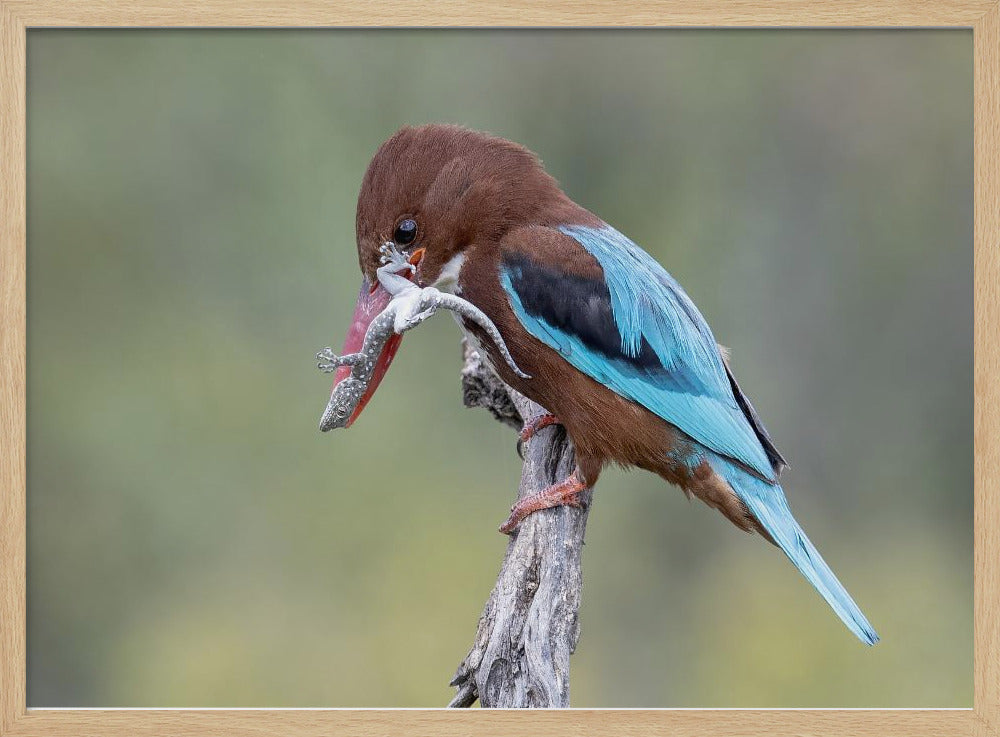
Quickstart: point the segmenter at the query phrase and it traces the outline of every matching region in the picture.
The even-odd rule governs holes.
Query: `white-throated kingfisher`
[[[623,234],[568,198],[530,150],[506,140],[453,125],[402,128],[378,149],[363,178],[357,208],[356,231],[360,265],[364,279],[344,352],[357,351],[371,321],[391,300],[376,276],[386,244],[393,245],[415,268],[409,277],[418,287],[433,287],[462,297],[484,313],[499,331],[518,372],[477,322],[459,316],[460,325],[502,380],[550,412],[524,426],[521,437],[526,441],[545,424],[563,424],[574,446],[577,466],[568,478],[517,504],[500,530],[510,532],[532,511],[565,504],[577,504],[580,492],[595,485],[604,466],[611,463],[649,470],[716,509],[742,530],[759,533],[780,548],[863,643],[875,644],[877,634],[791,514],[778,478],[786,464],[730,369],[706,321],[682,288],[655,260]],[[389,340],[375,363],[372,379],[347,425],[361,412],[399,348],[399,335]],[[336,381],[344,379],[350,369],[339,368]]]

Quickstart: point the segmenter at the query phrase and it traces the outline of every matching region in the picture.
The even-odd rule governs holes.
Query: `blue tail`
[[[739,497],[791,561],[819,592],[851,631],[866,644],[873,645],[880,639],[871,625],[823,559],[792,515],[781,487],[761,480],[726,458],[710,452],[709,460],[713,469],[729,483]]]

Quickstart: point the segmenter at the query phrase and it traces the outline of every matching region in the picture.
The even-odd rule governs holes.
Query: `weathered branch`
[[[584,508],[560,507],[530,514],[512,535],[495,585],[480,618],[473,645],[451,682],[458,690],[449,707],[469,707],[478,699],[483,707],[569,707],[569,660],[579,637],[578,613],[582,589],[581,557],[591,492],[586,492]],[[464,348],[463,397],[466,406],[487,408],[498,420],[519,430],[525,420],[543,413],[543,409],[503,383],[467,344]],[[552,426],[541,431],[524,446],[524,460],[518,498],[523,498],[567,477],[574,468],[573,450],[561,426]]]
[[[478,698],[484,707],[567,707],[569,703],[569,660],[579,636],[578,615],[582,583],[581,557],[590,491],[582,495],[583,508],[559,507],[531,514],[521,522],[511,538],[498,578],[479,622],[474,644],[451,683],[459,689],[450,706],[470,706]],[[387,244],[378,273],[379,283],[392,296],[385,308],[368,323],[360,352],[339,356],[328,347],[317,353],[318,367],[326,373],[348,367],[334,387],[319,426],[323,431],[346,426],[371,383],[376,362],[392,337],[416,326],[441,309],[448,309],[479,325],[514,372],[528,379],[513,360],[497,328],[484,313],[464,299],[429,288],[420,288],[403,275],[410,267],[406,259]],[[526,421],[544,413],[543,409],[503,383],[467,344],[464,348],[463,389],[465,405],[486,407],[497,419],[519,430]],[[554,425],[536,434],[526,445],[518,499],[533,495],[568,477],[574,468],[574,455],[563,428]]]

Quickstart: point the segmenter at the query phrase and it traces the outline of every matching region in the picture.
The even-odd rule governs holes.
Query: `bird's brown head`
[[[436,285],[446,287],[445,282],[458,277],[456,266],[470,248],[498,242],[506,232],[519,225],[545,222],[545,213],[553,213],[572,205],[532,152],[510,141],[456,126],[436,124],[403,128],[382,144],[371,161],[362,182],[357,206],[356,231],[359,264],[364,278],[342,355],[359,351],[371,321],[389,304],[390,296],[376,279],[384,244],[391,242],[417,267],[410,277],[421,286]],[[391,337],[377,360],[366,391],[344,428],[352,424],[372,396],[398,349],[401,335]],[[339,367],[335,376],[334,387],[349,375],[350,367]],[[323,422],[321,430],[339,426]]]
[[[495,242],[514,226],[537,221],[541,213],[566,199],[554,179],[545,172],[536,156],[524,147],[507,140],[457,126],[436,124],[402,129],[381,145],[370,163],[362,183],[357,206],[356,231],[360,270],[373,284],[383,242],[391,241],[418,261],[416,279],[422,286],[434,284],[452,259],[477,244]]]

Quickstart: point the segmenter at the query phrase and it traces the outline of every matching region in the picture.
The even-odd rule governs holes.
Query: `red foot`
[[[576,469],[564,481],[556,483],[538,493],[523,499],[513,506],[509,517],[498,530],[505,534],[510,534],[524,518],[535,511],[564,505],[578,507],[584,506],[579,495],[588,488],[579,480]]]
[[[556,424],[560,424],[558,419],[553,414],[547,413],[538,416],[526,422],[520,433],[520,439],[525,442],[546,427]]]
[[[523,445],[536,434],[541,430],[552,425],[561,424],[556,416],[546,413],[534,418],[526,422],[521,430],[517,444],[517,453],[523,459]]]

